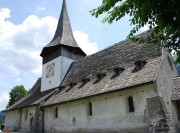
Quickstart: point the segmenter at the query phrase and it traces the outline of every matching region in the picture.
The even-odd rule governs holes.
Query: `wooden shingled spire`
[[[73,33],[72,31],[69,17],[66,5],[66,0],[63,0],[62,8],[61,11],[58,23],[56,30],[56,31],[53,38],[51,42],[44,47],[41,53],[41,56],[45,55],[47,50],[47,48],[48,48],[60,45],[63,46],[69,47],[77,49],[79,49],[81,53],[85,54],[80,48],[76,42],[74,38]]]

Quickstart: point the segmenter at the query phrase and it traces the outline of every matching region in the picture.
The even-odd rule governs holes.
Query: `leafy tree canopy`
[[[101,5],[95,9],[91,11],[90,11],[93,16],[97,17],[105,12],[107,16],[104,18],[102,22],[105,23],[105,22],[112,23],[113,21],[117,21],[119,20],[127,14],[130,15],[131,19],[130,18],[131,25],[134,25],[134,27],[130,32],[128,36],[128,39],[132,39],[130,40],[134,42],[145,43],[152,43],[157,45],[160,47],[165,47],[170,51],[175,50],[178,56],[176,63],[180,63],[180,49],[179,51],[180,45],[180,10],[179,6],[180,4],[180,0],[103,0]],[[138,37],[139,36],[134,37],[134,34],[141,28],[145,26],[145,25],[149,25],[150,32],[146,37],[142,38]]]
[[[10,99],[7,107],[11,106],[12,105],[17,101],[24,97],[26,94],[27,96],[28,91],[25,89],[23,85],[19,85],[21,86],[17,86],[13,87],[9,93],[10,97]]]

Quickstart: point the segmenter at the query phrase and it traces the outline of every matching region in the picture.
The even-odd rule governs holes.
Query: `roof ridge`
[[[75,61],[75,63],[90,57],[102,52],[108,50],[108,49],[113,47],[124,43],[129,41],[130,40],[126,39],[125,40],[118,42],[112,45],[102,49],[92,54],[88,55],[83,58],[79,59],[80,60]]]
[[[38,90],[37,85],[38,87],[40,80],[41,82],[41,77],[39,77],[33,86],[29,91],[29,93],[33,93]]]
[[[85,56],[85,57],[78,60],[75,62],[78,62],[89,57],[97,54],[106,50],[108,50],[108,49],[116,46],[122,44],[126,42],[130,42],[130,40],[126,38],[126,39],[118,42],[114,44],[100,50],[92,54]],[[151,31],[149,30],[147,31],[145,31],[135,36],[136,38],[137,36],[141,37],[149,33]]]

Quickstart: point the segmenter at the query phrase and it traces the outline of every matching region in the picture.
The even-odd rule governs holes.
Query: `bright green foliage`
[[[107,13],[107,15],[103,20],[102,22],[105,23],[105,22],[112,23],[114,20],[117,21],[119,20],[127,14],[131,16],[130,23],[135,26],[134,27],[130,32],[128,36],[128,39],[130,39],[134,42],[144,43],[152,43],[157,45],[160,47],[164,47],[168,48],[169,51],[175,50],[176,51],[178,56],[177,63],[180,63],[180,50],[179,52],[180,44],[180,0],[103,0],[102,5],[97,8],[90,11],[93,16],[97,17],[103,13]],[[149,27],[150,31],[148,35],[142,39],[143,38],[134,37],[134,34],[141,28],[145,26],[146,25],[150,26]]]
[[[12,91],[9,92],[10,98],[8,105],[8,107],[12,105],[17,101],[24,97],[26,95],[27,95],[28,92],[27,91],[24,87],[25,86],[22,85],[18,86],[12,87],[14,88],[10,90]]]

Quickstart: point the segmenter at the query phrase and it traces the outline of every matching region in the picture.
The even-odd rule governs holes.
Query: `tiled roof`
[[[48,97],[53,94],[56,90],[54,89],[49,90],[41,92],[40,91],[41,81],[40,77],[32,88],[28,95],[21,99],[11,106],[5,109],[5,111],[12,110],[25,107],[39,104],[40,103],[46,99]]]
[[[72,67],[67,74],[65,78],[61,87],[62,89],[55,95],[46,101],[43,105],[44,106],[59,103],[66,102],[68,101],[86,97],[100,94],[113,91],[130,87],[141,84],[148,83],[153,81],[158,67],[160,63],[161,57],[161,52],[155,50],[156,46],[152,45],[140,44],[135,44],[128,41],[123,41],[112,46],[106,49],[92,55],[86,57],[74,63]],[[142,69],[138,71],[134,71],[135,65],[137,61],[147,62]],[[115,74],[114,69],[118,67],[122,67],[126,69],[118,76],[114,76]],[[101,79],[97,80],[97,75],[103,75]],[[86,78],[88,82],[84,82]]]
[[[180,77],[175,77],[173,80],[173,86],[174,86],[172,94],[172,100],[180,100]]]

